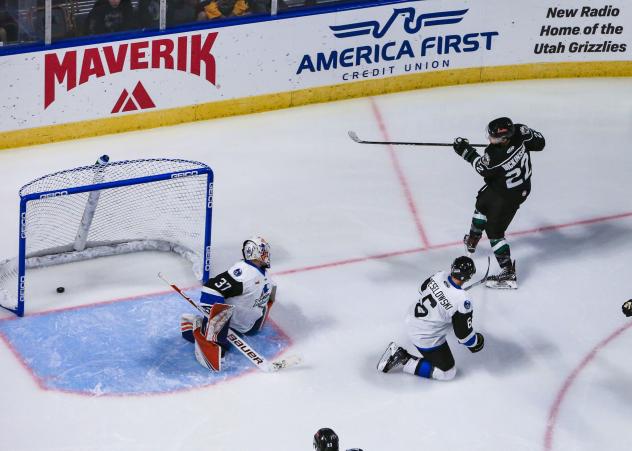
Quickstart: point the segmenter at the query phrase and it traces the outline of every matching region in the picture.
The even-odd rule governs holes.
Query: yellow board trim
[[[556,63],[543,63],[421,72],[386,78],[373,79],[288,92],[249,97],[156,111],[152,111],[115,117],[5,132],[0,135],[0,149],[12,148],[151,128],[201,120],[252,113],[330,101],[384,94],[408,90],[472,83],[529,79],[592,77],[632,77],[632,61],[615,61],[610,62]]]

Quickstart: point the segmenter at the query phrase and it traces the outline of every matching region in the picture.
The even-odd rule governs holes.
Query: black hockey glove
[[[468,348],[472,353],[476,353],[482,350],[484,346],[484,338],[482,334],[480,333],[476,333],[477,341],[475,346],[469,347]]]
[[[468,139],[459,137],[454,140],[453,147],[456,153],[470,163],[475,159],[478,155],[475,149],[469,143]]]
[[[632,316],[632,299],[630,299],[622,305],[622,310],[625,316],[628,317]]]

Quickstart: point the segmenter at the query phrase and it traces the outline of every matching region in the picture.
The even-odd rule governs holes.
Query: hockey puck
[[[65,288],[61,286],[59,288],[58,286],[56,290],[57,292],[58,293],[63,293],[65,290]]]

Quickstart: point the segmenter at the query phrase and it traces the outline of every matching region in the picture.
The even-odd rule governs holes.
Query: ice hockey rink
[[[632,450],[632,319],[623,317],[620,304],[632,297],[629,283],[632,248],[632,83],[630,78],[540,80],[447,87],[350,100],[137,132],[0,152],[1,185],[0,259],[17,255],[19,188],[31,179],[63,169],[90,164],[103,153],[115,160],[142,158],[181,158],[206,162],[215,172],[213,223],[213,274],[239,259],[242,240],[259,233],[271,243],[272,272],[279,291],[268,328],[284,340],[274,355],[301,354],[304,364],[269,375],[252,368],[235,374],[193,377],[171,390],[153,391],[151,383],[168,357],[173,384],[203,370],[179,335],[178,314],[190,308],[155,277],[160,270],[194,294],[197,284],[188,264],[174,256],[150,253],[107,258],[28,272],[26,318],[17,319],[4,309],[0,315],[0,451],[154,451],[295,451],[311,449],[314,431],[329,426],[340,435],[341,449],[358,447],[366,451],[537,451]],[[511,292],[472,288],[475,327],[486,336],[485,350],[473,355],[449,336],[459,371],[453,382],[430,381],[398,372],[381,375],[374,366],[392,339],[411,349],[402,326],[405,310],[416,301],[419,283],[464,252],[461,239],[468,230],[480,176],[449,148],[395,147],[357,144],[346,133],[354,129],[362,139],[447,142],[460,135],[484,143],[486,122],[504,114],[543,133],[547,142],[544,152],[533,154],[533,191],[511,225],[508,236],[517,265],[519,290]],[[70,389],[49,388],[28,351],[65,370],[46,377],[70,384]],[[103,388],[121,378],[118,367],[132,368],[138,383],[133,392],[115,393]],[[101,383],[83,390],[73,390],[73,381],[85,371]],[[475,255],[479,277],[492,250],[484,240]],[[73,360],[87,337],[94,341],[94,354],[81,354],[81,363],[63,366]],[[144,304],[158,302],[145,315]]]

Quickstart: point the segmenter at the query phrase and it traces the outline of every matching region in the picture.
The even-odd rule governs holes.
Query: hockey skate
[[[504,289],[517,289],[517,281],[515,269],[515,260],[510,266],[505,268],[497,275],[493,275],[488,277],[485,284],[487,288]]]
[[[387,373],[396,368],[405,365],[412,356],[403,348],[398,346],[395,342],[391,342],[382,356],[377,366],[378,371],[382,372]]]
[[[480,240],[482,236],[483,235],[478,235],[466,234],[463,240],[466,250],[469,254],[473,254],[475,252],[477,245]]]

